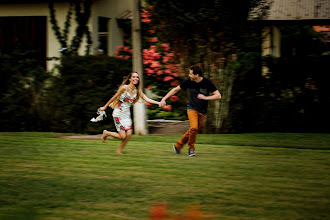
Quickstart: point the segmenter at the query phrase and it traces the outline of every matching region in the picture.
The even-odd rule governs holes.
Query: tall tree
[[[133,0],[132,8],[133,8],[132,36],[133,46],[133,71],[137,71],[140,75],[140,79],[141,89],[144,90],[144,76],[143,72],[142,53],[142,46],[141,31],[140,0]],[[134,106],[134,125],[135,129],[134,130],[136,135],[147,135],[148,133],[147,125],[146,121],[147,117],[145,105],[142,103],[136,103]]]
[[[229,115],[231,99],[233,94],[234,87],[234,83],[238,75],[237,70],[242,64],[242,57],[247,63],[255,62],[251,59],[259,56],[247,56],[243,52],[245,48],[250,47],[251,42],[258,37],[257,29],[252,28],[248,20],[249,10],[262,1],[256,0],[209,0],[199,1],[183,0],[179,1],[173,0],[147,0],[148,4],[153,6],[152,14],[154,20],[158,22],[158,37],[164,42],[169,42],[173,50],[180,54],[180,62],[185,71],[192,64],[200,64],[204,67],[205,75],[213,79],[223,96],[222,100],[211,103],[209,116],[207,117],[209,127],[204,132],[225,132],[226,127],[225,122]],[[254,52],[258,53],[259,48],[254,48]]]

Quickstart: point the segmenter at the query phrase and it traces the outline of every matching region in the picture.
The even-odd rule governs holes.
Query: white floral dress
[[[123,93],[122,93],[119,99],[119,101],[112,114],[117,131],[130,130],[132,129],[132,121],[131,117],[130,108],[134,103],[136,99],[137,94],[133,95],[133,97],[132,98],[129,92],[125,92]]]

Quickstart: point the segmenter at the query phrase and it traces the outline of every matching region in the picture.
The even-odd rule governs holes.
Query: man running
[[[207,113],[208,103],[209,100],[217,100],[221,99],[221,95],[214,84],[211,80],[203,76],[203,72],[202,68],[198,65],[194,65],[190,67],[189,74],[189,79],[185,80],[178,86],[169,91],[161,100],[161,105],[162,107],[166,105],[166,100],[170,97],[178,92],[182,89],[186,90],[187,89],[189,90],[190,94],[189,100],[187,104],[187,113],[190,123],[190,127],[188,131],[173,145],[174,153],[179,154],[181,153],[181,149],[187,142],[189,147],[188,152],[189,156],[195,156],[195,148],[196,138],[198,130],[202,127],[204,121]],[[212,95],[209,96],[210,92]]]

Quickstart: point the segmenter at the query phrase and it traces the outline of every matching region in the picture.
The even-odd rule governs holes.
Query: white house
[[[57,61],[46,61],[46,57],[59,57],[60,53],[61,45],[57,39],[50,20],[50,12],[48,0],[0,0],[0,51],[10,50],[17,41],[24,45],[28,45],[38,52],[38,59],[49,71]],[[124,45],[124,39],[130,35],[130,25],[123,21],[131,19],[132,15],[131,11],[132,5],[131,0],[92,0],[91,9],[91,14],[88,23],[89,30],[91,34],[92,44],[90,54],[96,55],[102,53],[110,56],[115,54],[116,47],[120,45]],[[54,7],[57,22],[61,30],[63,30],[70,5],[68,0],[54,0]],[[71,24],[68,35],[68,41],[70,42],[75,34],[76,23],[74,10],[71,19]],[[81,56],[85,54],[86,38],[84,38],[78,52]]]

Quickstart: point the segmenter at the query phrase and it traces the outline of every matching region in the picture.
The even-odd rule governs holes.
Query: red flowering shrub
[[[171,48],[169,43],[165,43],[159,42],[157,35],[157,30],[161,30],[162,26],[152,24],[152,14],[149,12],[153,10],[153,6],[149,6],[141,11],[141,21],[146,29],[144,32],[143,36],[145,36],[144,40],[144,44],[146,49],[143,49],[143,62],[146,74],[151,77],[149,79],[154,79],[159,82],[160,83],[166,82],[167,86],[175,86],[179,85],[180,81],[181,67],[177,61],[175,53],[171,52]],[[132,55],[132,50],[130,46],[118,46],[115,56],[124,59],[131,59]],[[151,82],[155,83],[155,80],[150,80],[146,83],[152,84]],[[159,86],[155,86],[159,90]],[[152,91],[158,93],[160,91]]]
[[[150,89],[155,94],[161,97],[165,95],[170,89],[179,85],[181,81],[180,77],[182,72],[178,59],[178,55],[171,51],[171,47],[169,43],[160,42],[159,38],[157,36],[158,32],[163,28],[162,25],[158,25],[153,23],[151,11],[153,10],[153,6],[149,6],[141,11],[141,15],[143,43],[143,48],[142,52],[146,86],[146,89]],[[186,111],[185,103],[179,103],[180,98],[176,96],[167,101],[168,106],[164,107],[162,114],[159,110],[158,106],[152,105],[150,103],[146,103],[148,110],[148,115],[153,114],[150,118],[158,117],[167,119],[168,118],[172,118],[179,117],[172,114],[172,109],[176,111],[180,111],[179,115],[184,115],[180,118],[186,118],[185,110]],[[132,59],[132,48],[128,45],[123,46],[118,46],[115,56],[124,59]],[[169,114],[164,114],[164,110],[168,113]]]
[[[171,96],[170,99],[171,102],[175,102],[179,100],[179,97],[177,96]]]
[[[167,105],[163,107],[163,110],[168,111],[172,111],[172,106],[171,105]]]
[[[133,52],[130,46],[118,46],[116,50],[116,52],[115,56],[122,59],[126,59],[127,60],[132,58],[132,52]]]

